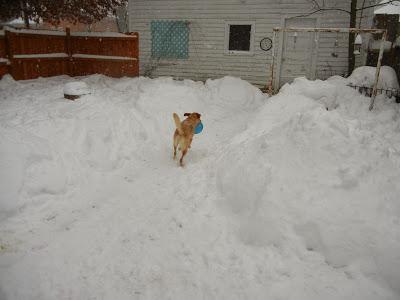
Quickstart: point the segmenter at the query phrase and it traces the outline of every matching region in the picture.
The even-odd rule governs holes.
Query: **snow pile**
[[[220,101],[222,105],[236,106],[239,109],[244,109],[253,107],[258,105],[263,102],[264,97],[261,91],[253,86],[247,82],[236,78],[227,76],[219,80],[213,80],[209,79],[206,83],[206,87],[216,94],[215,101]]]
[[[81,81],[78,81],[74,82],[70,82],[65,84],[63,89],[63,93],[67,95],[79,96],[83,95],[90,94],[90,89],[86,83]]]
[[[65,101],[62,94],[64,85],[75,80],[65,76],[17,82],[7,75],[0,82],[0,179],[0,295],[7,299],[133,299],[201,299],[241,298],[250,299],[398,299],[400,294],[400,205],[398,200],[400,193],[400,106],[381,96],[377,98],[374,111],[368,111],[369,100],[347,86],[347,79],[335,77],[327,81],[309,81],[302,77],[283,87],[278,95],[267,99],[257,88],[237,78],[227,77],[202,83],[189,80],[130,78],[114,79],[95,75],[79,78],[93,90],[83,101]],[[182,170],[172,158],[173,111],[180,114],[194,111],[201,112],[205,130],[195,137]]]
[[[353,72],[348,78],[348,82],[353,85],[369,87],[373,87],[375,80],[375,76],[376,68],[368,66],[361,66],[363,67],[356,68]],[[394,69],[388,66],[382,66],[380,72],[378,84],[378,88],[383,89],[399,89],[399,85],[396,73]]]

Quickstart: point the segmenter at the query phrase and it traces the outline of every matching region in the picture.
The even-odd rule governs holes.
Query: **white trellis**
[[[278,27],[273,29],[273,38],[272,59],[270,75],[270,81],[267,89],[269,93],[273,94],[275,91],[274,84],[279,81],[274,77],[275,75],[276,51],[276,47],[275,43],[277,39],[277,35],[281,33],[288,32],[311,32],[318,33],[322,32],[337,33],[366,33],[377,34],[381,33],[382,36],[379,55],[376,70],[374,83],[370,106],[369,109],[372,110],[377,93],[377,88],[380,72],[382,59],[384,50],[384,46],[387,36],[387,31],[383,29],[369,29],[347,28],[312,28],[290,27]],[[277,50],[282,52],[282,49]]]

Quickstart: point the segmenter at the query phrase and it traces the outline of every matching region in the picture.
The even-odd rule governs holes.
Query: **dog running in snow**
[[[181,122],[179,116],[175,113],[173,113],[173,117],[175,122],[176,128],[173,139],[174,153],[173,157],[176,158],[177,147],[182,153],[180,160],[180,165],[183,166],[183,158],[186,154],[191,145],[195,130],[196,126],[201,122],[201,114],[195,112],[192,113],[185,113],[184,116],[188,118]]]

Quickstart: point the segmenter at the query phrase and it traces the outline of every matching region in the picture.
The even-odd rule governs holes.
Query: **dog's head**
[[[184,113],[184,116],[189,118],[192,119],[196,119],[200,120],[201,114],[197,113],[198,112],[195,112],[191,113]]]

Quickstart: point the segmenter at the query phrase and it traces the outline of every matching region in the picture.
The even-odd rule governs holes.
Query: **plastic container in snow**
[[[65,84],[64,87],[63,91],[65,99],[74,100],[84,95],[90,94],[91,91],[86,83],[81,81],[76,81],[78,82],[70,82]]]

